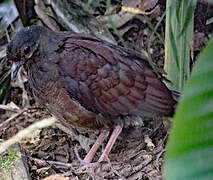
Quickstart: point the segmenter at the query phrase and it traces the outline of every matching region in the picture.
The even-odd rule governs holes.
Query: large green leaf
[[[168,144],[168,148],[166,158],[165,174],[165,178],[171,180],[207,180],[213,179],[213,37],[208,45],[201,54],[199,59],[193,70],[191,78],[187,82],[182,94],[182,96],[176,112],[175,118]]]

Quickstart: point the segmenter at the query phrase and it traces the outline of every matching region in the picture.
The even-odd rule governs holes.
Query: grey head
[[[13,80],[16,76],[20,67],[26,63],[28,60],[29,62],[31,58],[38,48],[40,42],[41,36],[44,32],[48,31],[48,29],[44,27],[40,26],[33,25],[22,29],[13,36],[10,42],[7,47],[7,56],[8,60],[12,61],[13,63],[11,71],[11,77]]]

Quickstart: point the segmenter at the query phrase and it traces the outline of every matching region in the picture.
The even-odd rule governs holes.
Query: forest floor
[[[151,119],[153,120],[144,121],[143,125],[124,130],[116,142],[109,156],[109,161],[103,164],[98,168],[94,169],[92,168],[88,169],[84,172],[79,173],[75,170],[81,165],[75,153],[76,148],[81,158],[85,157],[86,153],[93,143],[97,135],[93,134],[82,134],[77,137],[72,136],[59,129],[55,125],[34,131],[31,137],[27,137],[21,140],[21,152],[26,157],[30,175],[33,180],[38,180],[43,179],[51,175],[62,175],[58,179],[124,179],[161,180],[163,167],[165,158],[166,145],[171,124],[171,121],[160,119]],[[17,83],[12,82],[6,93],[4,98],[1,103],[8,105],[9,110],[0,110],[0,138],[5,140],[13,136],[20,131],[37,121],[51,116],[47,110],[39,107],[30,93],[26,76],[23,76],[24,88]],[[119,34],[120,38],[109,28],[118,44],[124,45],[137,51],[147,50],[152,32],[150,24],[154,27],[165,10],[165,1],[162,0],[157,3],[158,8],[147,19],[140,15],[128,17],[117,29],[117,34]],[[193,46],[195,59],[208,40],[213,29],[213,22],[207,25],[206,22],[208,19],[213,18],[213,6],[202,3],[198,3],[195,13],[195,33]],[[160,38],[154,37],[151,43],[150,50],[153,61],[159,68],[163,69],[164,61],[164,45]],[[100,2],[92,6],[93,13],[98,19],[103,21],[105,17],[106,6],[105,1],[98,1]],[[165,18],[161,23],[157,31],[164,40],[165,28]],[[113,11],[118,14],[120,6],[120,1],[113,1]],[[102,150],[106,144],[103,145],[96,154],[94,161],[98,160]],[[8,67],[11,65],[1,59],[0,63]],[[62,165],[53,162],[63,162]],[[27,100],[29,106],[25,106]],[[26,94],[23,89],[27,90]]]

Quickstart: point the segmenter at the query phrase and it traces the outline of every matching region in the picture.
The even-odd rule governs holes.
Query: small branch
[[[0,104],[0,109],[11,111],[16,112],[18,112],[20,109],[8,106],[9,105],[4,105]]]
[[[58,165],[70,168],[74,168],[73,167],[71,163],[66,163],[58,161],[52,161],[40,159],[32,157],[30,157],[30,160],[32,160],[38,163],[44,165],[42,166],[53,165]]]
[[[56,119],[55,117],[50,117],[52,118],[46,118],[38,122],[36,122],[31,125],[27,128],[24,129],[20,131],[14,136],[8,140],[2,143],[1,142],[0,149],[0,153],[4,152],[8,148],[15,143],[19,141],[23,138],[29,136],[33,132],[38,129],[50,126],[51,125],[54,123],[55,123]]]

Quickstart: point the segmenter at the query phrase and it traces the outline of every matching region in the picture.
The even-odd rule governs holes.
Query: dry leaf
[[[62,175],[55,174],[57,175],[52,175],[43,179],[44,180],[69,180],[69,177],[65,177]]]
[[[144,140],[147,145],[147,147],[151,148],[149,149],[154,149],[155,147],[155,146],[150,138],[146,135],[145,138],[145,140]]]
[[[142,0],[144,1],[140,0],[123,0],[122,5],[123,3],[122,10],[135,14],[144,14],[148,15],[153,13],[157,7],[155,7],[158,1],[159,0]],[[152,11],[147,12],[145,11],[150,10]]]

